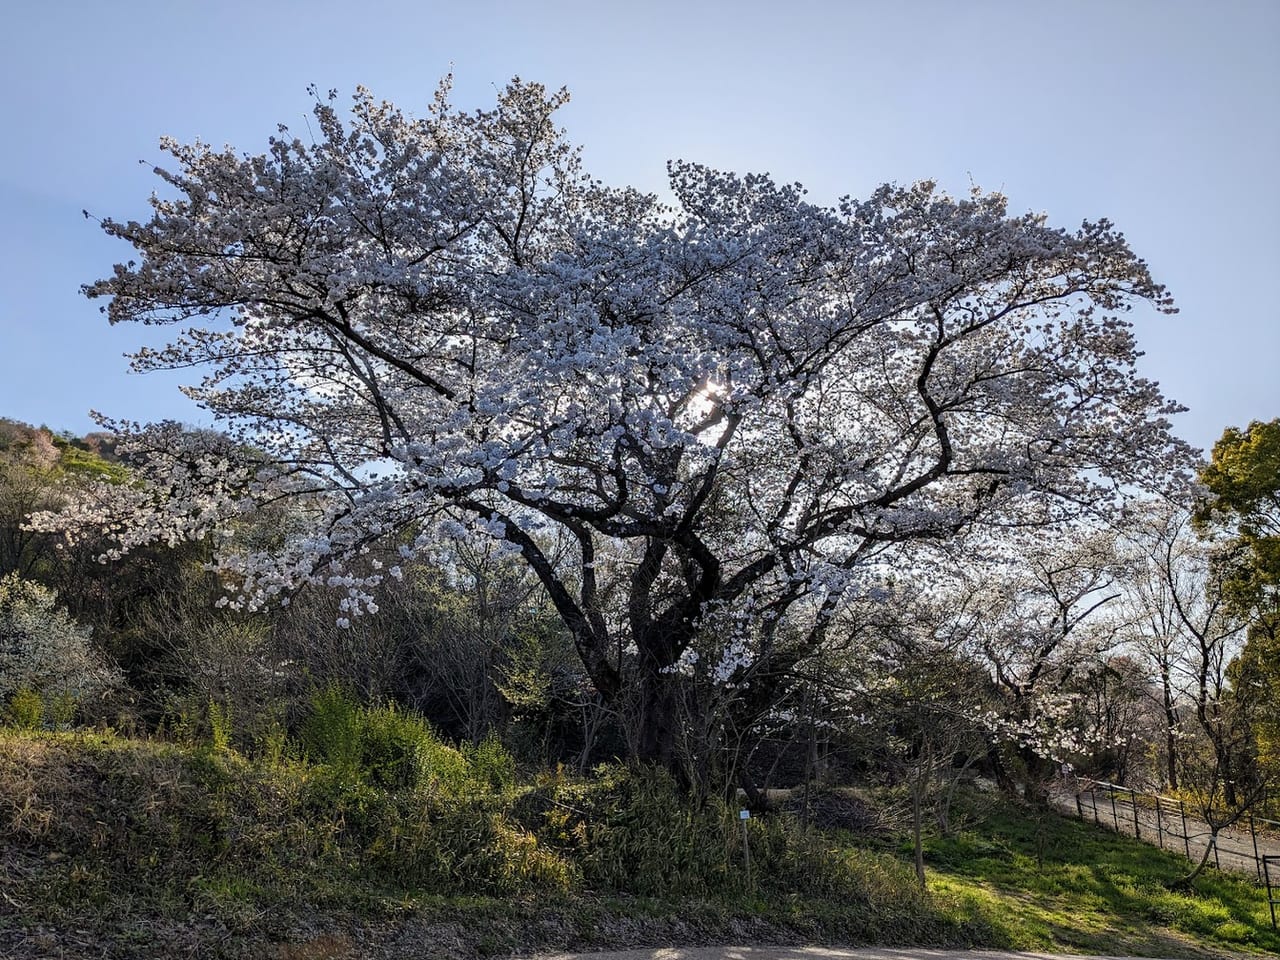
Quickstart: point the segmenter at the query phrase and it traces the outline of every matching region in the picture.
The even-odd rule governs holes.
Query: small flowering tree
[[[0,579],[0,704],[5,704],[22,691],[33,692],[45,697],[76,702],[103,692],[121,681],[120,671],[106,661],[92,646],[89,639],[89,629],[77,623],[57,605],[55,595],[44,587],[11,574]]]
[[[515,80],[487,112],[454,111],[444,84],[426,118],[415,119],[359,90],[346,120],[331,95],[316,103],[317,140],[305,143],[282,127],[259,156],[165,141],[164,189],[146,222],[102,222],[138,254],[85,292],[107,300],[110,320],[170,324],[181,330],[168,348],[136,353],[135,369],[204,368],[204,379],[186,391],[216,417],[225,434],[189,434],[169,425],[112,424],[153,484],[117,489],[91,512],[114,528],[119,550],[152,540],[200,537],[265,504],[298,501],[302,518],[267,549],[221,550],[219,565],[241,585],[232,602],[254,608],[310,582],[342,590],[343,622],[375,611],[378,583],[401,572],[366,552],[391,541],[410,559],[441,537],[479,531],[500,541],[538,576],[600,694],[636,718],[635,754],[667,762],[678,739],[672,698],[684,658],[699,638],[715,638],[707,676],[746,699],[763,697],[821,644],[840,605],[872,588],[902,544],[944,540],[979,525],[1050,523],[1115,508],[1129,492],[1160,483],[1186,459],[1163,417],[1176,408],[1134,370],[1135,342],[1120,315],[1137,301],[1172,310],[1167,295],[1107,221],[1061,231],[1037,215],[1011,216],[997,194],[951,200],[929,183],[879,188],[866,199],[814,205],[799,187],[682,162],[670,164],[671,203],[590,179],[551,116],[567,97]]]
[[[1091,676],[1105,669],[1108,656],[1122,641],[1124,621],[1120,607],[1123,570],[1114,545],[1116,530],[1076,532],[1036,543],[1023,539],[1015,557],[997,565],[976,565],[965,575],[962,595],[969,594],[966,604],[954,606],[967,612],[965,644],[974,660],[988,670],[1005,706],[989,719],[1002,740],[1013,745],[1026,775],[1025,788],[1029,797],[1041,791],[1061,761],[1095,743],[1102,732],[1082,723],[1081,699]]]
[[[993,681],[965,648],[974,626],[977,593],[940,589],[922,592],[916,587],[897,591],[889,603],[874,604],[880,610],[863,610],[863,622],[852,624],[859,637],[822,675],[812,677],[810,683],[826,686],[847,705],[837,722],[874,764],[906,787],[910,803],[915,865],[918,883],[925,885],[923,842],[926,816],[931,805],[940,832],[949,833],[951,805],[962,777],[989,754],[1003,734]]]
[[[1120,566],[1109,541],[1115,534],[1074,528],[1002,541],[994,552],[989,536],[980,544],[958,537],[949,544],[950,567],[920,568],[917,550],[914,576],[896,576],[892,595],[879,616],[863,619],[863,638],[842,657],[845,682],[860,713],[888,732],[871,734],[923,797],[934,782],[945,783],[944,797],[949,797],[956,778],[967,768],[983,760],[1007,791],[1021,786],[1028,798],[1042,798],[1049,781],[1065,762],[1089,748],[1117,748],[1127,733],[1095,722],[1086,702],[1119,639]]]

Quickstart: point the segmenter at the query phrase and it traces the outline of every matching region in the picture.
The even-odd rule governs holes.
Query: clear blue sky
[[[815,200],[865,194],[880,182],[934,178],[955,194],[974,183],[1007,193],[1013,209],[1043,211],[1063,227],[1103,215],[1115,221],[1179,301],[1180,315],[1136,317],[1145,373],[1192,410],[1178,418],[1177,432],[1204,447],[1227,425],[1280,416],[1280,310],[1272,287],[1280,265],[1280,4],[1277,0],[1030,2],[658,0],[574,2],[238,0],[198,3],[181,0],[17,0],[7,5],[0,40],[0,244],[0,415],[80,432],[90,429],[89,409],[136,420],[203,418],[175,389],[182,378],[128,375],[122,353],[158,338],[154,329],[109,326],[77,289],[130,254],[81,217],[81,209],[118,218],[144,217],[162,134],[259,151],[278,121],[301,127],[310,105],[306,84],[348,91],[360,82],[412,112],[423,112],[440,76],[453,67],[459,106],[484,107],[512,74],[570,88],[574,99],[561,117],[595,176],[660,190],[668,157],[805,182]]]

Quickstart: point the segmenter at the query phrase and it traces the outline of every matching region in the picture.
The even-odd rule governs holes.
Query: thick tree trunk
[[[998,745],[991,745],[987,754],[987,761],[991,768],[992,773],[999,788],[1004,792],[1011,795],[1016,792],[1016,786],[1008,771]]]
[[[1051,775],[1051,764],[1030,748],[1022,746],[1019,750],[1019,758],[1023,761],[1026,777],[1023,793],[1026,801],[1040,804],[1047,803],[1049,794],[1047,785]]]
[[[661,767],[679,775],[680,707],[673,675],[662,673],[652,667],[644,670],[639,679],[632,743],[635,753],[634,760]]]

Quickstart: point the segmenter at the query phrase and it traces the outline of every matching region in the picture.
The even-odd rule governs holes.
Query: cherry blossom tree
[[[920,551],[911,551],[917,567],[904,577],[900,563],[889,611],[867,631],[875,641],[853,655],[858,686],[873,702],[881,690],[900,692],[912,670],[933,676],[931,698],[905,704],[916,720],[930,713],[939,724],[928,736],[954,738],[965,727],[983,732],[987,764],[1006,791],[1021,786],[1029,799],[1041,798],[1060,764],[1092,747],[1118,747],[1115,729],[1094,723],[1088,702],[1123,636],[1124,621],[1119,608],[1124,570],[1113,545],[1117,529],[1091,524],[1068,524],[1050,529],[958,536],[929,552],[944,554],[946,562],[922,567]],[[956,754],[934,751],[946,763]]]
[[[417,120],[359,90],[346,116],[332,93],[316,100],[314,141],[280,128],[261,155],[164,140],[170,160],[146,222],[103,220],[104,230],[136,247],[137,257],[86,288],[112,320],[176,326],[170,346],[134,355],[136,370],[201,368],[204,378],[186,391],[216,418],[220,433],[111,422],[151,485],[114,488],[92,511],[113,529],[119,548],[207,535],[268,504],[299,504],[276,543],[248,550],[221,543],[218,568],[240,585],[231,602],[254,609],[308,582],[342,590],[342,622],[377,611],[377,585],[401,569],[376,554],[388,542],[410,559],[443,537],[479,531],[501,542],[537,575],[602,697],[631,705],[639,757],[669,761],[678,713],[671,704],[683,656],[714,637],[712,678],[747,697],[760,696],[821,644],[840,605],[873,589],[902,545],[945,541],[962,531],[1062,522],[1081,515],[1103,515],[1189,461],[1164,418],[1177,408],[1135,372],[1136,343],[1122,314],[1137,302],[1171,312],[1171,299],[1108,221],[1059,230],[1037,215],[1010,216],[1000,195],[950,199],[930,183],[877,188],[868,199],[816,205],[799,186],[672,162],[669,201],[592,180],[552,116],[568,96],[515,80],[486,112],[456,111],[444,83],[425,117]]]
[[[1078,531],[1038,543],[1022,542],[1016,559],[995,567],[975,566],[965,577],[971,584],[982,574],[982,582],[976,586],[980,602],[970,606],[971,630],[967,639],[974,660],[986,666],[1008,705],[999,721],[1007,739],[1017,744],[1017,753],[1026,774],[1025,790],[1029,797],[1042,790],[1057,766],[1050,762],[1080,751],[1090,741],[1097,740],[1099,732],[1081,723],[1081,684],[1105,668],[1109,653],[1120,644],[1125,621],[1116,603],[1121,597],[1123,571],[1115,550],[1113,530]]]
[[[1226,685],[1226,668],[1233,656],[1242,623],[1231,616],[1224,591],[1223,562],[1232,553],[1224,540],[1196,535],[1190,510],[1175,504],[1154,503],[1140,511],[1119,545],[1127,570],[1124,595],[1126,634],[1131,648],[1152,679],[1162,717],[1163,778],[1167,787],[1178,790],[1180,744],[1194,701],[1217,702]],[[1205,682],[1203,699],[1198,694],[1201,676]]]

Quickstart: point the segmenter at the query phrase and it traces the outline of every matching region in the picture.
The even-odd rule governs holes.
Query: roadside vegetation
[[[765,937],[813,937],[854,942],[972,943],[986,940],[985,927],[951,915],[917,886],[908,866],[888,851],[863,851],[784,816],[752,820],[747,827],[752,859],[748,875],[737,811],[721,800],[690,806],[667,775],[603,766],[584,779],[551,769],[517,783],[511,758],[495,740],[461,751],[438,740],[421,719],[394,709],[365,709],[330,690],[321,694],[299,740],[278,741],[252,758],[207,739],[198,744],[130,740],[107,734],[7,732],[0,735],[0,769],[5,865],[0,895],[13,910],[0,919],[0,943],[11,948],[52,936],[61,948],[73,929],[112,946],[112,956],[162,954],[184,937],[226,939],[228,955],[251,954],[293,937],[308,941],[316,923],[387,937],[409,919],[446,915],[465,937],[450,948],[483,954],[544,946],[622,942],[680,917],[694,939],[725,937],[744,923]],[[530,911],[551,921],[525,929]]]
[[[1208,872],[1185,891],[1172,889],[1187,865],[1171,855],[990,793],[963,789],[953,812],[956,830],[926,842],[927,890],[916,884],[902,799],[892,791],[854,796],[831,791],[810,797],[808,822],[788,803],[745,824],[751,859],[748,873],[737,806],[712,797],[693,805],[667,774],[605,765],[578,777],[558,768],[522,771],[495,738],[461,750],[440,739],[422,718],[399,708],[362,706],[334,687],[318,691],[295,734],[274,733],[243,753],[231,747],[216,710],[184,740],[129,739],[108,733],[0,732],[0,829],[5,837],[0,885],[0,947],[20,956],[162,956],[197,948],[201,957],[496,956],[538,949],[738,941],[963,945],[1187,957],[1280,950],[1261,891],[1247,881]]]

